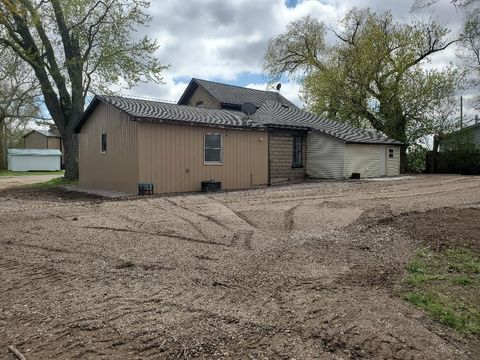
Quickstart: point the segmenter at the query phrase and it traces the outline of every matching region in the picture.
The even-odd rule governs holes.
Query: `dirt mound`
[[[437,250],[452,246],[461,246],[478,249],[480,245],[480,208],[465,208],[461,209],[447,208],[443,208],[422,212],[414,212],[408,213],[396,218],[390,218],[385,223],[405,231],[410,237],[427,245],[432,245]]]

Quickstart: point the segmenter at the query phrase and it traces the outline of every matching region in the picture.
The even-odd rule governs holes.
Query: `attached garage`
[[[360,144],[350,143],[316,132],[312,132],[308,134],[307,156],[308,160],[307,165],[307,176],[315,178],[323,178],[330,179],[350,177],[352,173],[360,173],[362,178],[367,178],[399,175],[400,161],[400,146],[393,144]]]
[[[350,177],[352,173],[360,173],[363,178],[398,175],[400,171],[400,148],[403,144],[382,134],[364,129],[356,128],[346,123],[330,120],[294,107],[272,101],[266,101],[253,117],[259,123],[266,127],[271,133],[274,129],[283,128],[284,136],[288,134],[293,139],[296,133],[303,131],[306,135],[306,156],[303,164],[306,165],[305,174],[312,178],[342,179]],[[270,146],[270,153],[271,173],[276,173],[274,166],[279,167],[278,158],[285,159],[279,156],[275,143],[271,141]],[[281,165],[290,165],[284,160]],[[295,152],[292,147],[289,152]]]
[[[54,149],[8,149],[8,169],[11,171],[56,171],[60,170],[61,154],[60,150]]]

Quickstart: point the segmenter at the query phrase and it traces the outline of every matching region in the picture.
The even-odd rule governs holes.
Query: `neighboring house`
[[[362,177],[390,176],[399,174],[401,143],[378,134],[333,121],[323,119],[300,109],[276,92],[249,89],[201,80],[193,79],[177,104],[109,96],[96,96],[85,111],[76,127],[79,137],[79,152],[80,186],[136,193],[138,183],[153,183],[156,193],[199,191],[202,181],[215,180],[221,182],[224,189],[239,189],[308,177],[321,178],[345,178],[358,171]],[[249,115],[240,112],[244,103],[249,103]]]
[[[477,117],[475,124],[465,127],[459,130],[445,136],[442,140],[440,144],[440,151],[447,150],[450,148],[457,146],[461,144],[465,145],[468,144],[475,145],[475,147],[480,149],[480,123]]]
[[[60,134],[57,130],[32,130],[24,136],[24,148],[29,149],[55,149],[62,150],[62,142]]]

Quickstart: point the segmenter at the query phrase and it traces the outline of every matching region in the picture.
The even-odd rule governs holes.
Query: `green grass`
[[[467,248],[459,247],[454,247],[434,253],[428,249],[422,249],[415,254],[407,266],[408,274],[404,282],[403,298],[427,312],[436,320],[459,331],[476,334],[480,334],[480,253]]]
[[[27,186],[31,186],[39,188],[48,188],[63,185],[74,185],[78,183],[78,180],[71,180],[67,179],[64,177],[58,177],[45,182],[38,183],[31,185],[25,185]]]
[[[0,176],[26,176],[45,175],[63,175],[65,171],[18,171],[0,170]]]

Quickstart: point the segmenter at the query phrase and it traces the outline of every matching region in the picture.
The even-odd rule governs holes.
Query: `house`
[[[463,128],[445,136],[440,145],[441,150],[447,150],[450,148],[457,146],[461,144],[466,145],[474,145],[478,149],[480,149],[480,122],[476,116],[474,125],[463,127]]]
[[[24,148],[29,149],[53,149],[62,150],[62,140],[58,130],[54,129],[50,130],[33,130],[23,136],[24,140]]]
[[[188,85],[186,89],[178,101],[178,105],[184,105],[209,108],[214,109],[221,109],[237,111],[241,111],[241,107],[245,104],[253,104],[257,109],[266,101],[270,100],[277,101],[281,103],[293,107],[297,107],[278,92],[274,91],[268,91],[253,89],[194,78],[193,78]]]
[[[96,96],[92,101],[76,125],[76,130],[79,134],[79,152],[80,186],[135,193],[139,183],[153,184],[155,193],[199,191],[202,181],[215,180],[221,182],[224,189],[239,189],[308,177],[321,178],[341,178],[350,177],[352,173],[361,173],[362,177],[390,176],[399,174],[401,143],[379,134],[355,128],[346,124],[324,119],[300,109],[277,92],[248,89],[193,78],[178,103],[174,104],[112,96]]]

